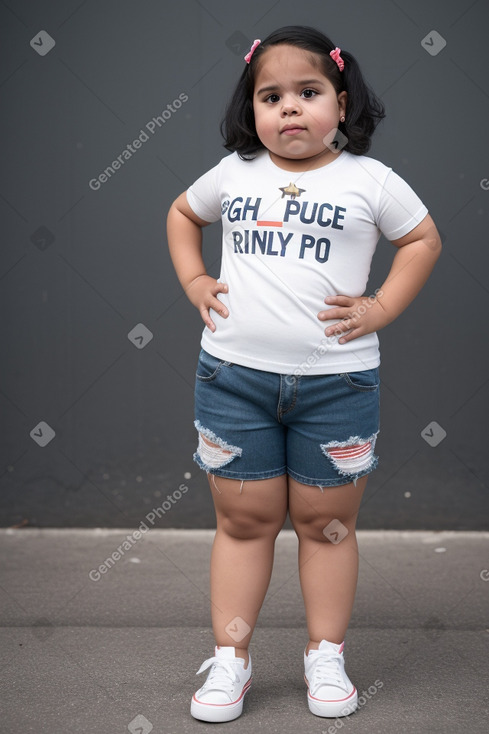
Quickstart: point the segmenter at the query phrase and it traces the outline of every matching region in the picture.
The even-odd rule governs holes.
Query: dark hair
[[[287,26],[272,32],[254,51],[250,63],[246,64],[227,108],[221,124],[221,132],[225,140],[224,147],[233,152],[237,151],[240,157],[244,159],[252,158],[257,151],[264,148],[256,132],[253,107],[253,99],[255,80],[263,53],[273,45],[292,45],[317,55],[310,58],[311,62],[316,65],[319,57],[320,69],[333,85],[337,94],[343,91],[347,91],[346,121],[339,124],[339,130],[349,139],[344,149],[355,155],[365,154],[370,148],[370,139],[377,125],[385,116],[384,105],[366,83],[356,60],[352,55],[342,49],[341,56],[344,61],[344,69],[340,72],[336,62],[328,55],[336,47],[329,38],[314,28],[303,26]]]

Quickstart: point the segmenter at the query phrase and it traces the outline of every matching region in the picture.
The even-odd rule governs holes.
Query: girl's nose
[[[300,111],[298,106],[294,105],[283,105],[282,110],[282,114],[283,116],[288,115],[295,115],[299,114]]]
[[[283,116],[288,115],[293,115],[300,114],[300,106],[295,100],[288,98],[290,99],[284,99],[283,102],[281,112]]]

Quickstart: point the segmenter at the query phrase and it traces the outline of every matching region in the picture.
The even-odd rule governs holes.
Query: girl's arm
[[[358,337],[381,329],[398,317],[414,299],[427,280],[441,252],[441,242],[438,232],[429,213],[413,230],[403,237],[391,242],[398,248],[389,273],[381,288],[377,290],[375,296],[353,298],[343,295],[327,297],[324,302],[337,307],[317,313],[320,320],[340,319],[341,321],[325,329],[326,336],[341,335],[339,343],[345,343]]]
[[[213,309],[226,319],[228,311],[222,302],[216,297],[219,292],[227,293],[228,286],[207,275],[206,269],[202,256],[202,228],[210,223],[199,218],[190,207],[184,191],[174,202],[169,211],[167,219],[167,232],[170,255],[178,278],[187,296],[193,305],[199,310],[204,322],[214,332],[216,328],[209,314],[209,308]]]

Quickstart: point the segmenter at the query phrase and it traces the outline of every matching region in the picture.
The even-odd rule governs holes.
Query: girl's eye
[[[307,88],[301,92],[301,96],[306,99],[311,99],[318,94],[315,90]],[[272,93],[265,98],[265,103],[275,104],[280,100],[280,96],[276,93]]]
[[[302,94],[306,99],[310,99],[316,96],[317,92],[311,89],[307,89],[303,90]]]

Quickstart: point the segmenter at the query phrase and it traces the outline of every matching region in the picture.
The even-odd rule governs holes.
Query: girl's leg
[[[210,570],[212,621],[216,645],[236,647],[236,655],[248,661],[247,649],[269,584],[273,563],[275,539],[283,525],[287,514],[287,475],[265,480],[243,481],[224,478],[209,474],[208,476],[216,513],[217,528],[212,550]]]
[[[358,549],[355,531],[356,519],[367,480],[365,476],[357,480],[356,487],[353,483],[335,487],[325,487],[323,492],[316,486],[307,486],[289,478],[289,515],[299,540],[299,570],[301,587],[304,599],[309,638],[306,654],[311,649],[317,649],[322,639],[338,644],[344,640],[352,611],[358,575]]]

